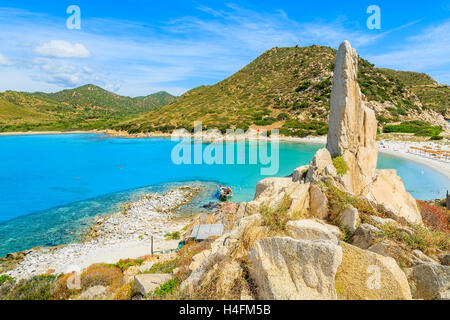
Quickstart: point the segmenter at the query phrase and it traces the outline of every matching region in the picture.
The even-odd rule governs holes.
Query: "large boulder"
[[[287,190],[289,198],[291,202],[290,206],[288,210],[288,216],[292,216],[296,214],[301,216],[305,215],[309,212],[310,206],[310,192],[309,194],[310,184],[308,183],[293,183],[293,185]]]
[[[103,286],[99,285],[97,285],[89,288],[83,292],[82,292],[78,298],[78,300],[103,300],[107,298],[107,288]]]
[[[266,206],[272,209],[277,209],[286,196],[290,201],[290,206],[288,210],[289,215],[298,214],[305,214],[309,208],[309,183],[303,183],[295,182],[289,177],[285,178],[267,178],[258,182],[256,189],[254,200],[248,203],[246,211],[250,213],[256,213],[262,206]]]
[[[292,175],[292,178],[293,182],[301,182],[305,180],[309,167],[309,165],[305,165],[295,169]]]
[[[327,198],[320,188],[315,184],[311,184],[310,188],[309,189],[309,199],[310,203],[309,204],[310,212],[311,216],[312,216],[319,219],[324,219],[329,215]]]
[[[336,277],[336,287],[339,299],[348,300],[361,300],[365,299],[384,300],[400,300],[411,299],[411,293],[406,276],[393,258],[382,256],[372,252],[364,250],[341,241],[341,245],[343,252],[343,257],[342,262],[338,269]]]
[[[353,245],[362,249],[367,249],[371,246],[375,244],[380,237],[380,235],[382,231],[376,227],[366,223],[362,224],[355,230],[352,243]]]
[[[395,219],[398,220],[421,225],[422,221],[421,215],[417,206],[416,201],[405,189],[404,185],[400,177],[397,175],[396,170],[384,169],[386,170],[377,170],[372,183],[369,187],[366,196],[368,199],[374,201],[379,204],[384,206],[385,209],[390,212]]]
[[[360,222],[359,213],[357,209],[352,206],[348,206],[348,207],[342,210],[339,215],[339,221],[340,225],[347,228],[350,232],[354,232],[356,229]]]
[[[450,267],[429,263],[425,263],[406,270],[406,274],[410,284],[413,298],[418,299],[423,299],[432,300],[430,299],[446,300],[450,300]]]
[[[410,260],[410,263],[414,266],[426,263],[433,264],[439,264],[439,263],[423,253],[421,250],[413,250]]]
[[[320,241],[297,240],[287,237],[274,237],[259,240],[250,251],[248,255],[249,263],[249,274],[257,289],[258,299],[297,300],[337,299],[334,278],[342,258],[341,247],[330,241]]]
[[[325,223],[320,220],[303,219],[301,220],[289,221],[286,226],[289,235],[293,238],[297,240],[328,240],[338,244],[340,240],[341,234],[340,230],[335,226],[330,225]]]
[[[145,295],[153,291],[169,280],[172,279],[173,275],[171,274],[140,274],[134,277],[136,289],[143,295]]]
[[[254,200],[261,202],[267,198],[272,198],[275,193],[283,190],[289,187],[292,183],[292,178],[288,177],[284,178],[276,177],[269,177],[271,178],[266,178],[258,182],[256,186],[256,192],[255,190]]]
[[[207,257],[211,254],[211,250],[204,250],[199,253],[193,256],[191,264],[189,265],[189,269],[192,271],[198,268]]]
[[[439,255],[439,261],[440,261],[442,265],[450,266],[450,253],[447,253]]]
[[[374,111],[367,107],[363,101],[360,89],[357,81],[358,67],[358,56],[356,52],[350,45],[348,41],[344,41],[340,46],[336,57],[332,89],[330,101],[329,127],[326,147],[332,156],[342,156],[346,162],[349,169],[342,178],[347,189],[358,196],[371,181],[376,169],[378,152],[376,145],[376,140],[377,122],[375,116]]]
[[[324,148],[318,150],[314,156],[312,161],[309,166],[306,175],[306,182],[319,182],[323,178],[329,176],[333,177],[337,175],[336,169],[333,164],[331,156],[328,150]]]

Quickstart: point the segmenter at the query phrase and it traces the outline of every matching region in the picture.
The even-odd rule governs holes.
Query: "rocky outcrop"
[[[309,166],[306,176],[306,182],[319,182],[323,178],[329,176],[335,177],[337,175],[336,168],[334,167],[330,153],[327,149],[319,149],[314,156],[312,161]]]
[[[363,249],[367,249],[374,244],[380,237],[380,233],[381,235],[382,231],[374,226],[370,225],[371,224],[364,223],[359,226],[354,233],[353,237],[353,241],[352,244],[357,247]]]
[[[101,300],[106,299],[107,295],[107,288],[103,286],[99,285],[98,286],[94,286],[87,289],[86,291],[82,292],[78,298],[78,300]]]
[[[143,295],[150,293],[172,278],[174,276],[171,274],[140,274],[134,277],[136,289]]]
[[[360,300],[366,299],[383,300],[400,300],[411,299],[411,293],[406,276],[393,258],[382,256],[372,252],[364,250],[343,242],[341,243],[343,254],[342,262],[338,269],[336,277],[336,285],[339,299]]]
[[[192,271],[196,270],[202,263],[211,253],[211,250],[205,250],[201,252],[192,257],[192,261],[190,265],[189,264],[189,269]]]
[[[355,51],[350,45],[348,41],[344,41],[339,48],[336,58],[331,97],[330,104],[329,125],[327,141],[327,149],[333,157],[338,156],[342,156],[346,162],[349,169],[347,173],[343,175],[343,180],[347,189],[351,192],[358,195],[363,191],[365,187],[371,183],[377,164],[377,157],[378,153],[375,142],[376,138],[377,124],[374,112],[370,108],[366,107],[363,101],[359,86],[357,82],[358,60],[358,56]]]
[[[309,190],[310,208],[310,212],[311,216],[321,219],[325,219],[328,215],[329,214],[328,209],[327,202],[328,204],[327,198],[320,188],[316,185],[312,184]]]
[[[337,295],[334,282],[336,271],[342,259],[342,252],[339,246],[329,241],[301,241],[286,237],[266,238],[258,241],[248,254],[250,278],[256,283],[258,298],[263,299],[298,300],[336,299]]]
[[[450,266],[450,253],[445,253],[447,254],[442,254],[438,257],[442,265],[449,266]]]
[[[292,175],[292,178],[293,182],[301,182],[305,179],[309,169],[309,165],[305,165],[295,169]]]
[[[306,213],[309,209],[310,202],[308,189],[309,191],[310,184],[306,183],[294,182],[290,176],[285,178],[267,178],[260,181],[257,185],[254,200],[248,203],[247,208],[250,204],[253,208],[248,208],[247,211],[253,213],[257,213],[262,206],[265,206],[274,209],[278,207],[286,196],[290,201],[290,206],[288,210],[289,215]]]
[[[429,300],[433,299],[446,300],[450,300],[450,267],[434,264],[427,263],[425,264],[421,264],[406,270],[406,271],[411,287],[413,298],[418,299],[425,299]]]
[[[287,230],[289,235],[293,238],[297,240],[326,240],[331,241],[337,244],[340,240],[341,234],[340,229],[334,226],[327,224],[320,220],[303,219],[301,220],[289,221],[287,224]]]
[[[244,241],[248,246],[265,236],[264,227],[261,226],[263,218],[260,214],[255,214],[241,219],[237,222],[233,229],[227,232],[211,244],[211,249],[206,251],[195,259],[199,262],[192,265],[193,271],[185,281],[181,285],[181,290],[186,291],[192,296],[202,283],[203,283],[221,266],[229,262],[230,257],[238,259],[246,257],[247,253],[245,249],[251,249],[241,247]]]
[[[350,206],[342,210],[342,211],[339,215],[339,221],[340,225],[347,228],[351,232],[355,232],[355,231],[358,226],[360,222],[359,214],[357,209],[351,206]]]
[[[392,216],[396,219],[415,224],[422,224],[422,218],[414,198],[406,191],[403,183],[400,177],[397,175],[395,170],[386,169],[384,170],[377,170],[376,175],[373,180],[366,195],[368,199],[384,206],[385,209],[390,212]]]

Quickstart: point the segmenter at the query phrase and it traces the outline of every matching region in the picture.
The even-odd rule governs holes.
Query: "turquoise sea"
[[[2,152],[0,162],[0,257],[9,252],[27,249],[39,245],[51,246],[76,241],[92,222],[94,217],[114,212],[121,202],[132,200],[147,192],[162,192],[175,185],[196,184],[204,187],[203,195],[190,206],[189,210],[199,210],[203,205],[214,199],[217,184],[231,185],[235,192],[234,201],[247,201],[252,200],[256,184],[262,177],[259,169],[268,165],[248,164],[248,145],[245,144],[247,164],[241,165],[174,164],[171,160],[171,151],[178,142],[162,138],[131,139],[110,137],[99,134],[63,134],[57,135],[0,136],[0,148]],[[418,199],[431,199],[443,197],[450,183],[447,178],[425,166],[396,157],[380,154],[378,168],[396,168],[410,193]],[[280,168],[276,176],[287,176],[297,167],[308,163],[321,145],[294,143],[280,143]],[[206,149],[209,144],[202,144],[201,148]]]

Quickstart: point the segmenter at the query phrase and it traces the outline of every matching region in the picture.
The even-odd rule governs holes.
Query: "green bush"
[[[7,282],[14,282],[14,279],[11,277],[7,275],[1,275],[0,278],[0,286],[2,286],[5,282],[9,281]]]
[[[306,102],[298,103],[300,102],[295,102],[292,107],[292,110],[296,110],[305,109],[309,107],[309,104]]]
[[[304,91],[308,89],[311,85],[311,82],[309,81],[305,81],[301,83],[300,83],[298,87],[297,87],[295,91],[298,92]]]
[[[40,276],[35,276],[29,279],[23,279],[16,283],[16,285],[9,290],[6,297],[1,297],[10,300],[49,300],[53,297],[53,293],[55,290],[58,277],[54,275],[38,275]]]
[[[336,169],[337,173],[342,176],[343,175],[349,170],[348,166],[345,160],[342,156],[338,156],[338,157],[333,158],[333,164]]]
[[[180,233],[179,231],[175,231],[173,232],[169,232],[165,234],[165,237],[170,240],[176,240],[180,239]]]
[[[432,126],[426,122],[416,120],[414,121],[410,121],[406,122],[396,125],[387,125],[383,127],[383,133],[390,133],[394,132],[401,133],[413,133],[419,136],[436,136],[440,134],[443,130],[440,126]]]
[[[168,295],[174,294],[173,293],[179,284],[178,280],[176,279],[171,279],[169,280],[163,284],[158,288],[154,290],[154,295],[160,298],[162,298]]]
[[[443,138],[443,136],[433,136],[429,139],[432,140],[442,140]]]

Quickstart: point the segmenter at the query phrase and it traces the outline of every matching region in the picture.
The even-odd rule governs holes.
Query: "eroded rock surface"
[[[327,149],[333,157],[342,156],[346,162],[349,168],[348,172],[342,177],[348,190],[353,193],[358,195],[363,191],[365,187],[371,183],[376,168],[378,152],[376,145],[376,138],[377,122],[375,116],[374,111],[365,106],[357,80],[358,64],[358,56],[356,52],[350,45],[348,41],[344,41],[340,46],[336,58],[331,97],[330,103],[329,126],[327,140]]]
[[[287,237],[275,237],[259,240],[248,254],[250,275],[257,286],[258,298],[265,299],[298,300],[333,299],[337,298],[334,280],[337,269],[342,259],[342,252],[341,247],[330,241],[320,241],[297,240]]]
[[[406,276],[393,258],[382,256],[378,254],[358,248],[347,243],[341,242],[343,253],[343,258],[336,275],[336,285],[340,299],[361,300],[365,299],[386,300],[407,300],[411,299],[411,291]]]

